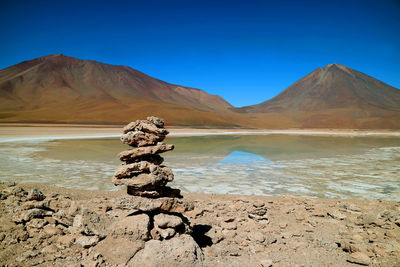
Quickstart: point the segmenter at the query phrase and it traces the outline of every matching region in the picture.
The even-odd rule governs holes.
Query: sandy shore
[[[18,124],[0,123],[0,142],[39,140],[73,139],[94,138],[120,137],[121,132],[121,126],[99,125],[76,125],[54,124]],[[188,128],[168,127],[171,137],[176,136],[190,136],[213,135],[268,135],[275,134],[298,135],[327,136],[349,136],[351,137],[362,136],[400,137],[400,131],[382,130],[363,130],[341,129],[284,129],[280,130],[272,129],[204,129]]]
[[[184,194],[183,200],[194,205],[194,210],[183,213],[190,219],[193,230],[193,236],[199,245],[203,255],[202,266],[355,266],[359,265],[382,266],[400,266],[400,203],[388,201],[322,199],[308,199],[289,196],[271,197],[232,195],[224,195]],[[132,212],[120,210],[119,202],[126,197],[125,191],[104,192],[100,191],[73,190],[41,184],[0,184],[0,223],[0,265],[17,266],[36,265],[75,266],[82,264],[86,266],[115,266],[110,259],[98,252],[105,236],[112,234],[109,225],[113,222],[121,220]],[[44,207],[48,212],[44,217],[20,223],[31,207]],[[32,188],[38,188],[46,197],[44,201],[37,202],[27,201],[26,195]],[[77,218],[85,220],[85,215],[88,222],[94,222],[85,226],[94,231],[88,236],[76,230]],[[130,247],[125,247],[121,244],[116,250],[129,251]],[[136,266],[131,261],[129,265]]]

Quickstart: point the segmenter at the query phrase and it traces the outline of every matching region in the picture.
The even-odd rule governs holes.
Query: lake
[[[204,193],[217,193],[269,195],[293,195],[305,197],[372,199],[379,199],[400,201],[400,137],[343,137],[287,135],[274,134],[270,135],[234,135],[170,137],[165,142],[175,144],[175,150],[161,155],[165,158],[165,164],[173,169],[176,180],[170,185],[180,188],[183,192]],[[130,148],[115,138],[98,138],[100,139],[42,140],[0,142],[0,180],[35,183],[46,183],[64,187],[97,190],[119,190],[112,183],[112,175],[120,163],[116,156],[120,151]]]

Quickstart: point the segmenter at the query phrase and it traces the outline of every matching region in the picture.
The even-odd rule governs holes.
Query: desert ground
[[[195,208],[183,213],[191,221],[192,233],[201,250],[193,261],[177,261],[176,266],[355,266],[361,265],[372,266],[400,266],[400,203],[387,201],[324,199],[307,199],[290,196],[274,197],[256,196],[184,194],[183,200]],[[105,256],[103,243],[106,236],[114,234],[112,224],[129,216],[131,211],[123,209],[119,203],[128,197],[125,190],[112,192],[77,190],[68,189],[41,184],[26,184],[2,183],[0,187],[0,263],[4,266],[117,266],[110,256]],[[114,247],[114,251],[124,253],[134,249],[121,244]],[[42,199],[32,198],[34,188],[43,193]],[[34,216],[32,210],[45,209],[43,216]],[[128,261],[127,266],[135,266],[135,261]],[[162,255],[167,263],[171,255]],[[149,266],[158,260],[154,258],[148,262]],[[129,238],[128,232],[124,237]],[[82,220],[87,223],[78,223]]]

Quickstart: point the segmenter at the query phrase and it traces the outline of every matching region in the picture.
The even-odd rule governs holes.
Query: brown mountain
[[[130,67],[105,64],[94,61],[83,60],[58,54],[38,58],[9,67],[0,71],[0,121],[15,121],[99,123],[117,123],[129,121],[151,114],[162,116],[171,124],[184,125],[223,125],[234,126],[231,120],[223,115],[218,115],[233,107],[229,103],[219,96],[209,94],[202,90],[170,84],[151,77]]]
[[[169,125],[220,127],[281,128],[371,128],[400,129],[400,91],[365,74],[339,64],[332,64],[317,69],[292,85],[276,97],[260,104],[241,108],[234,108],[221,97],[209,94],[201,90],[167,83],[149,76],[130,67],[111,65],[89,60],[83,60],[58,54],[43,57],[28,61],[0,70],[0,122],[51,122],[74,123],[123,123],[153,115],[165,118]]]
[[[273,120],[283,120],[281,127],[319,128],[400,128],[400,90],[386,84],[361,72],[339,64],[330,64],[322,68],[318,68],[289,87],[276,97],[262,103],[237,109],[238,112],[263,114]]]

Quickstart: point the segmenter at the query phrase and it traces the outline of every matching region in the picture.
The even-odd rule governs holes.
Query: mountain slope
[[[221,97],[209,94],[201,90],[170,84],[151,77],[141,72],[125,66],[118,66],[64,56],[60,54],[43,57],[23,62],[0,71],[0,120],[5,121],[31,121],[66,122],[122,122],[131,120],[139,115],[153,111],[170,118],[172,123],[181,124],[192,123],[197,124],[227,124],[224,120],[210,114],[226,112],[232,106]]]
[[[290,118],[297,127],[314,128],[400,128],[400,90],[397,89],[367,75],[345,66],[338,64],[329,64],[323,68],[319,68],[299,80],[274,98],[259,104],[245,107],[236,110],[239,112],[246,113],[276,114],[278,118]]]
[[[162,117],[171,125],[203,127],[287,128],[329,128],[378,129],[400,129],[400,90],[390,86],[367,75],[339,64],[330,64],[323,68],[317,69],[295,83],[274,98],[259,104],[236,109],[219,96],[211,95],[201,90],[167,83],[125,66],[110,65],[94,61],[83,60],[58,54],[23,62],[0,71],[0,122],[49,122],[72,123],[112,123],[119,124],[153,115]]]

